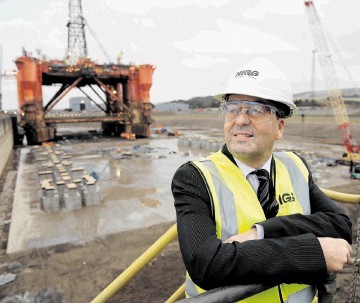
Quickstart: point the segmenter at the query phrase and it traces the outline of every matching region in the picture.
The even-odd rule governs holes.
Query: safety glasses
[[[245,114],[246,117],[253,122],[264,121],[269,121],[272,115],[276,115],[277,109],[271,105],[263,104],[256,102],[244,100],[233,100],[233,101],[222,103],[219,109],[219,114],[221,119],[227,122],[235,122],[241,113]]]

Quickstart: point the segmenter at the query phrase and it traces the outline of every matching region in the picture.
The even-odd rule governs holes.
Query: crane
[[[350,127],[350,123],[345,104],[341,91],[339,88],[338,82],[330,50],[325,33],[323,30],[320,20],[314,5],[313,1],[304,1],[305,6],[308,19],[316,50],[327,89],[329,94],[331,106],[333,111],[336,123],[341,137],[347,150],[344,160],[352,161],[360,163],[360,146],[352,136]]]
[[[2,45],[0,45],[0,113],[2,110]]]
[[[107,59],[108,61],[108,63],[112,63],[113,61],[110,56],[105,49],[101,43],[100,43],[98,38],[95,32],[90,26],[86,19],[83,17],[84,22],[91,34],[94,39],[97,43],[103,53]]]
[[[311,101],[315,101],[315,71],[316,65],[315,58],[316,50],[312,50],[312,60],[311,77]]]

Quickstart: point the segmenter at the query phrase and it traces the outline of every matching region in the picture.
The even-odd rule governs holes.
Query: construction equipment
[[[156,67],[150,64],[134,65],[114,64],[110,63],[101,65],[91,60],[88,55],[84,28],[86,24],[82,14],[81,0],[69,0],[68,43],[68,53],[66,58],[62,60],[42,60],[31,56],[23,49],[23,55],[15,60],[18,70],[17,77],[18,99],[20,114],[20,126],[24,129],[28,144],[37,144],[55,139],[56,130],[54,126],[57,123],[94,122],[102,122],[103,133],[119,136],[124,133],[132,137],[150,137],[151,111],[153,106],[150,102],[149,92],[152,85],[152,75]],[[72,116],[62,117],[49,116],[49,113],[67,93],[76,87],[91,101],[100,109],[100,114],[96,116],[84,116],[77,118]],[[61,84],[60,88],[48,102],[43,107],[42,85],[54,85]],[[82,88],[89,87],[100,101],[100,105]]]
[[[351,178],[354,179],[360,179],[360,165],[357,165],[357,167],[356,165],[351,173]]]
[[[322,71],[329,95],[332,108],[337,126],[341,137],[347,150],[343,155],[342,161],[349,162],[351,161],[360,163],[360,146],[352,136],[350,127],[350,123],[342,94],[339,88],[338,81],[327,40],[321,24],[320,19],[316,11],[313,1],[304,1],[305,6],[312,35]]]

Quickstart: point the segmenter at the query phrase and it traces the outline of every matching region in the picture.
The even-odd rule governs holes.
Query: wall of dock
[[[0,113],[0,176],[1,176],[8,160],[13,150],[14,142],[12,124],[11,118],[7,115],[1,115]]]

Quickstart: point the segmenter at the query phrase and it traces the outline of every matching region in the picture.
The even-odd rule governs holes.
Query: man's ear
[[[279,119],[278,124],[278,128],[275,135],[275,140],[280,140],[282,137],[285,127],[285,123],[284,119]]]

